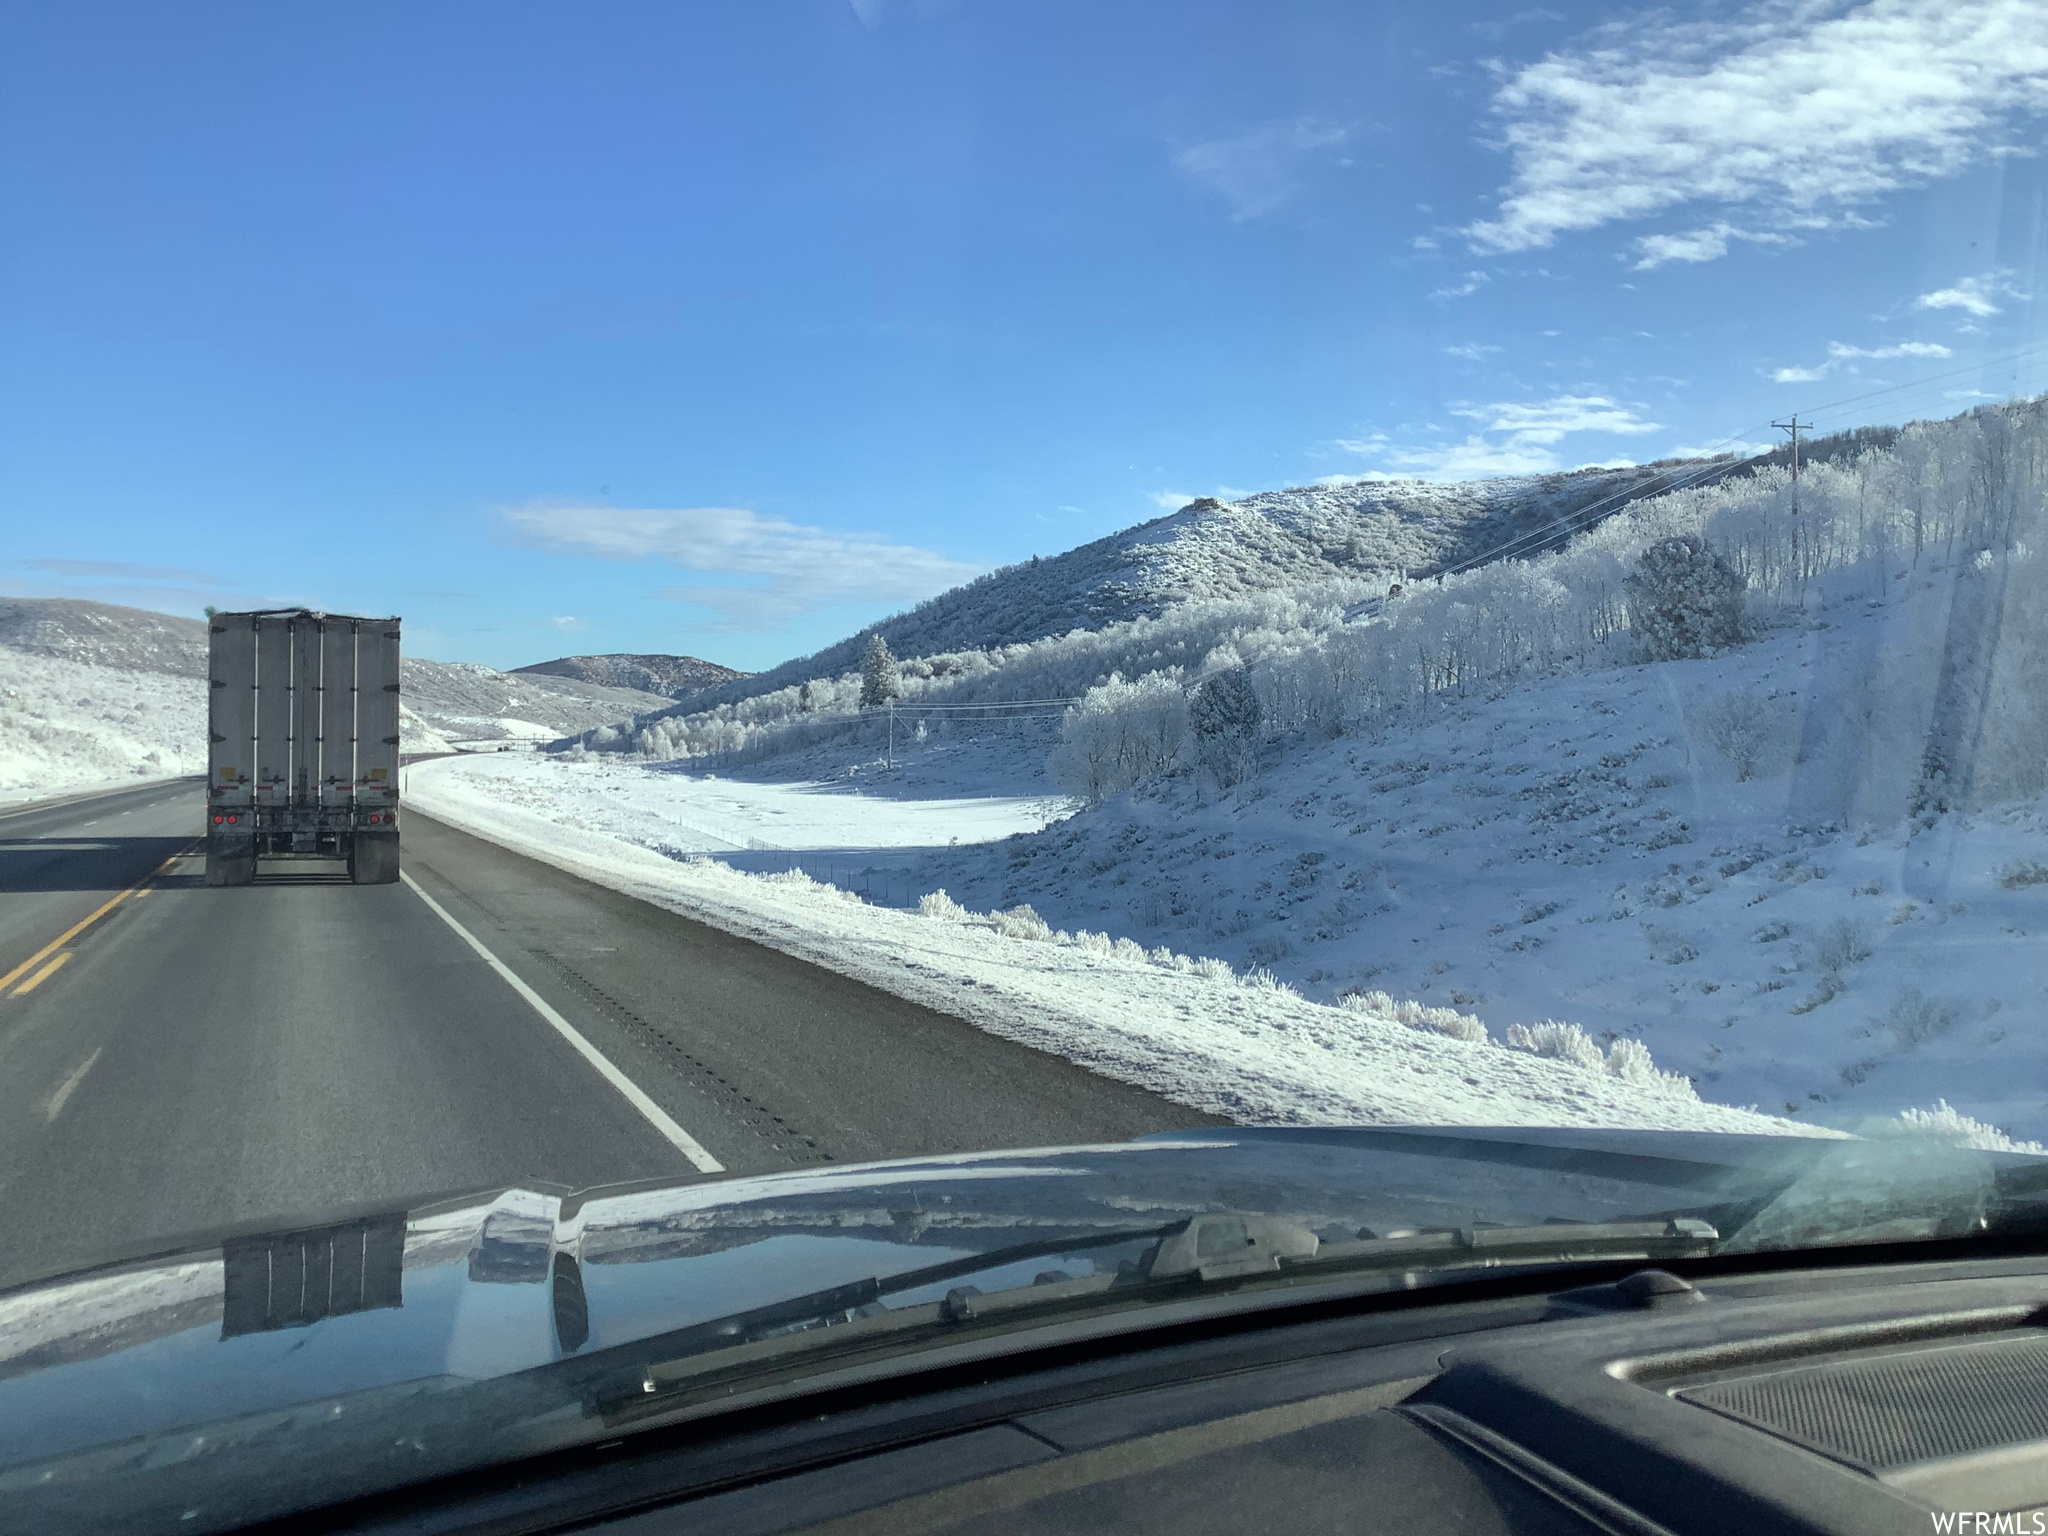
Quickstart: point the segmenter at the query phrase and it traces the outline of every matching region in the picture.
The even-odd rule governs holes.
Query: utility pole
[[[1788,421],[1771,423],[1773,428],[1787,431],[1790,437],[1791,489],[1792,538],[1796,573],[1803,583],[1806,574],[1803,568],[1806,551],[1802,547],[1798,517],[1800,512],[1799,493],[1800,460],[1799,455],[1799,433],[1811,430],[1811,423],[1800,423],[1795,411]]]
[[[893,771],[893,744],[895,709],[895,702],[893,698],[887,701],[889,737],[889,743],[886,764],[889,770]]]
[[[1774,428],[1787,431],[1790,436],[1792,492],[1792,512],[1796,516],[1800,510],[1798,486],[1800,474],[1799,435],[1802,431],[1811,432],[1812,423],[1799,423],[1796,411],[1788,421],[1770,423]]]

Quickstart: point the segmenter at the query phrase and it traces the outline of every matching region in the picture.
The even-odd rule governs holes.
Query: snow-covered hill
[[[203,678],[207,653],[207,628],[204,621],[129,607],[73,599],[24,599],[0,597],[0,649],[134,672],[153,672]]]
[[[0,648],[0,801],[35,799],[67,792],[205,772],[205,689],[202,679],[81,662],[47,654]]]
[[[548,676],[678,698],[705,688],[742,679],[748,674],[688,655],[612,653],[566,657],[513,669],[515,675]]]
[[[2048,1139],[2048,1077],[2039,1027],[2048,999],[2048,801],[2016,800],[1924,827],[1840,819],[1830,780],[1841,767],[1818,743],[1825,688],[1841,658],[1915,640],[1909,599],[1826,609],[1826,628],[1786,634],[1731,655],[1540,680],[1494,700],[1475,699],[1377,741],[1345,739],[1284,752],[1252,783],[1219,798],[1180,778],[1111,800],[1043,833],[924,854],[911,882],[983,909],[1028,903],[1055,926],[1094,928],[1267,969],[1314,1000],[1375,991],[1474,1013],[1497,1032],[1554,1018],[1580,1024],[1597,1040],[1636,1038],[1707,1097],[1848,1127],[1941,1099],[2027,1139]],[[1731,695],[1766,700],[1770,715],[1748,780],[1713,742],[1712,711]],[[1911,760],[1873,768],[1912,775]]]
[[[1229,504],[1206,497],[1157,519],[1058,554],[998,569],[813,654],[691,696],[685,707],[696,711],[854,669],[870,634],[880,633],[901,658],[998,648],[1155,615],[1188,601],[1230,598],[1336,581],[1430,575],[1510,545],[1530,551],[1669,486],[1674,475],[1697,475],[1712,468],[1705,460],[1454,483],[1381,480],[1263,492]]]
[[[206,621],[115,605],[64,599],[0,599],[0,797],[21,798],[132,780],[204,772]],[[479,666],[407,658],[403,664],[402,743],[408,752],[439,751],[458,741],[546,740],[669,703],[667,697],[558,677],[518,677]]]
[[[670,704],[667,696],[605,686],[568,677],[506,673],[476,664],[438,662],[407,656],[402,662],[403,700],[422,720],[451,741],[543,741]]]

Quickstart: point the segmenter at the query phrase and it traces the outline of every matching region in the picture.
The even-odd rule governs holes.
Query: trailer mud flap
[[[382,884],[395,883],[399,880],[400,857],[398,832],[357,832],[351,836],[348,863],[350,879],[357,884]]]
[[[252,885],[255,875],[256,855],[253,837],[234,838],[209,837],[206,855],[206,884],[211,887]]]

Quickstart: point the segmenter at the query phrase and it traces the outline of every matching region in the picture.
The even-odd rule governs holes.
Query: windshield
[[[2039,0],[1846,0],[1709,7],[804,0],[783,6],[487,7],[0,7],[0,190],[10,211],[0,336],[0,1191],[14,1216],[0,1286],[93,1316],[81,1276],[290,1250],[334,1308],[281,1314],[307,1337],[427,1328],[421,1290],[369,1256],[412,1252],[422,1212],[481,1209],[447,1274],[581,1275],[589,1330],[533,1324],[561,1359],[705,1322],[651,1301],[607,1313],[578,1254],[581,1191],[695,1192],[869,1165],[1291,1128],[1512,1128],[1763,1138],[1826,1187],[1867,1155],[2037,1157],[2048,1138],[2048,156],[2048,32]],[[1141,1179],[1125,1250],[1015,1262],[1077,1283],[1150,1267],[1195,1217],[1291,1222],[1244,1238],[1264,1258],[1464,1275],[1475,1231],[1583,1223],[1585,1249],[1513,1248],[1518,1262],[1726,1251],[1729,1211],[1670,1197],[1574,1203],[1579,1163],[1501,1210],[1314,1209],[1203,1141],[1207,1182],[1179,1207]],[[1929,1217],[1914,1179],[1808,1205],[1764,1247],[1951,1238],[1991,1215]],[[759,1348],[796,1302],[877,1277],[852,1261],[793,1291],[762,1244],[733,1244],[717,1292]],[[66,1391],[118,1393],[112,1355]],[[935,1238],[888,1273],[955,1263]],[[169,1309],[225,1306],[212,1277]]]

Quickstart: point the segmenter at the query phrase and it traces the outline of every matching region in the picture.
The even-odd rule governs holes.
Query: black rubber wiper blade
[[[596,1406],[614,1422],[815,1374],[880,1351],[897,1352],[983,1330],[995,1333],[1061,1313],[1076,1314],[1275,1280],[1312,1281],[1358,1275],[1447,1275],[1472,1269],[1698,1257],[1711,1253],[1720,1236],[1708,1222],[1688,1218],[1602,1223],[1555,1223],[1525,1227],[1482,1226],[1323,1243],[1305,1227],[1279,1217],[1202,1215],[1168,1225],[1011,1247],[803,1298],[742,1316],[777,1321],[743,1336],[735,1330],[704,1341],[706,1347],[677,1351],[670,1335],[642,1357],[648,1362],[599,1393]],[[1159,1244],[1136,1269],[982,1294],[970,1286],[954,1289],[942,1301],[849,1317],[885,1293],[901,1293],[1029,1258],[1149,1239]],[[787,1326],[795,1308],[807,1308],[804,1320],[847,1319],[828,1329],[800,1332]]]
[[[885,1298],[1015,1263],[1160,1238],[1183,1225],[1177,1222],[1161,1226],[1102,1230],[1011,1245],[883,1277],[873,1277],[785,1299],[654,1336],[633,1346],[637,1354],[658,1354],[668,1362],[748,1344],[878,1305]]]
[[[1276,1267],[1288,1273],[1348,1270],[1428,1271],[1509,1265],[1612,1261],[1620,1258],[1673,1259],[1711,1255],[1721,1236],[1709,1222],[1690,1217],[1634,1222],[1556,1223],[1519,1227],[1475,1225],[1471,1227],[1322,1244],[1313,1256],[1281,1260]]]

